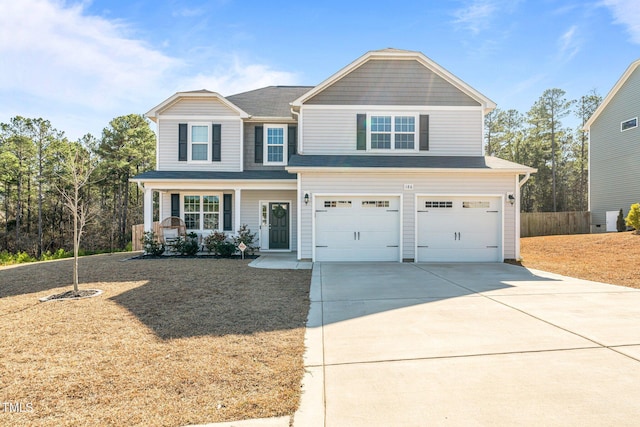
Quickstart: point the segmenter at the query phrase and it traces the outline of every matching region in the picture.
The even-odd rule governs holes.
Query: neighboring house
[[[591,212],[592,232],[616,231],[616,219],[621,208],[626,216],[631,204],[640,202],[640,130],[638,121],[640,116],[640,58],[630,65],[587,122],[583,128],[589,132],[589,208]]]
[[[145,230],[151,230],[153,191],[160,194],[160,219],[173,215],[184,219],[188,229],[203,234],[219,229],[232,233],[245,223],[258,234],[260,251],[295,251],[299,260],[334,261],[496,262],[519,257],[519,209],[520,187],[535,169],[483,155],[483,118],[496,104],[419,52],[388,49],[368,52],[315,87],[269,87],[226,97],[205,90],[177,93],[145,114],[157,124],[157,169],[132,178],[145,189]]]

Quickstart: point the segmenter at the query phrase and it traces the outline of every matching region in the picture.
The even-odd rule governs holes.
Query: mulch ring
[[[72,291],[74,290],[64,292],[57,294],[53,294],[39,299],[40,302],[44,302],[60,300],[73,300],[87,298],[95,297],[101,295],[103,292],[103,290],[95,289],[85,289],[87,290]]]

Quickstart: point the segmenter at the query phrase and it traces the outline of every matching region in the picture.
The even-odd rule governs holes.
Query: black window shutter
[[[293,125],[289,125],[288,128],[288,159],[290,159],[292,155],[298,154],[297,153],[297,126]]]
[[[179,124],[179,130],[178,153],[178,161],[187,161],[187,149],[188,129],[187,124]]]
[[[171,194],[171,216],[176,217],[180,217],[180,196],[181,195],[173,193],[175,194]]]
[[[217,162],[221,161],[221,124],[212,124],[212,161]]]
[[[357,114],[357,150],[366,150],[366,114]]]
[[[223,231],[232,231],[232,194],[223,194]]]
[[[419,151],[429,151],[429,115],[420,115],[419,124],[420,129],[419,130]]]
[[[263,163],[263,126],[256,126],[255,129],[255,160],[254,158],[255,163]]]

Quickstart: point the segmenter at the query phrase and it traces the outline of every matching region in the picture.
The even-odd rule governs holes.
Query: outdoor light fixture
[[[513,194],[511,193],[509,194],[508,195],[508,200],[511,205],[513,205],[515,202],[515,198]]]
[[[310,197],[308,193],[305,193],[304,197],[304,201],[305,205],[308,205]]]

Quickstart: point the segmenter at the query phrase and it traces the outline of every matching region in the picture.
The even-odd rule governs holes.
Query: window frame
[[[420,123],[420,114],[413,112],[368,112],[366,118],[366,133],[367,151],[378,152],[400,152],[413,153],[419,151]],[[391,136],[390,148],[372,148],[372,133],[388,133],[386,132],[372,132],[371,126],[373,117],[390,117],[391,121],[391,131],[389,132]],[[409,117],[413,118],[414,124],[414,132],[396,131],[396,117]],[[414,148],[396,148],[396,135],[409,135],[414,135],[413,142]]]
[[[286,166],[288,158],[288,124],[263,124],[263,165],[282,166]],[[282,129],[283,136],[282,151],[282,161],[269,161],[269,147],[279,147],[281,144],[269,144],[269,140],[268,135],[269,129]]]
[[[223,197],[222,193],[209,192],[205,193],[193,193],[182,193],[180,199],[181,219],[185,222],[185,226],[187,225],[186,214],[198,214],[198,222],[199,228],[186,228],[187,232],[193,232],[222,231],[223,225],[221,221],[221,216],[223,212]],[[218,197],[218,207],[217,211],[204,211],[204,197]],[[185,208],[185,197],[198,197],[198,203],[199,207],[198,211],[193,211],[187,212]],[[217,215],[217,223],[218,227],[215,229],[204,228],[205,222],[205,214],[212,214]]]
[[[629,130],[634,129],[638,127],[638,118],[637,116],[626,120],[621,121],[620,128],[622,133]],[[635,121],[635,125],[630,127],[624,128],[624,124],[627,123],[632,122]]]
[[[212,138],[212,123],[206,122],[189,122],[187,125],[187,163],[207,163],[211,162]],[[206,159],[196,160],[193,159],[193,146],[194,142],[192,141],[193,129],[194,126],[201,126],[207,128],[207,142],[196,142],[195,145],[206,145]]]

